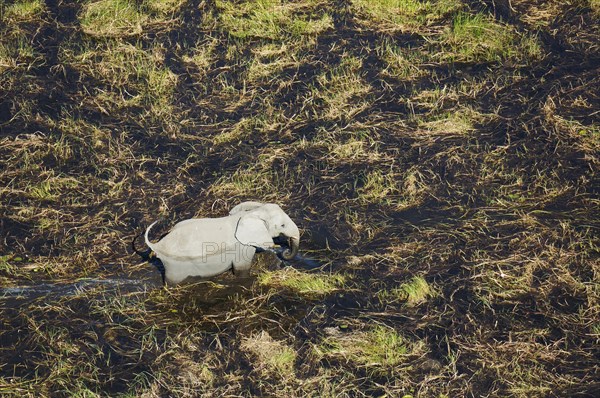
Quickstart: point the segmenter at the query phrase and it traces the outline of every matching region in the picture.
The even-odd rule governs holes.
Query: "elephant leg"
[[[234,269],[234,275],[239,278],[246,278],[250,277],[250,268],[246,269],[242,269],[244,270],[237,269]]]
[[[238,258],[234,261],[232,265],[233,271],[236,276],[245,278],[250,276],[250,270],[253,258],[255,253],[255,249],[251,248],[250,250],[243,253],[240,258]]]

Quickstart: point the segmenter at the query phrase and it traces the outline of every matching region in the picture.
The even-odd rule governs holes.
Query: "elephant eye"
[[[284,228],[285,226],[285,224],[281,224],[281,227]]]

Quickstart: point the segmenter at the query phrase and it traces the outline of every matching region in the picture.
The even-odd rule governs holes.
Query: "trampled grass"
[[[287,396],[535,397],[596,396],[600,302],[597,236],[599,119],[597,2],[526,1],[494,2],[386,0],[350,2],[250,0],[231,1],[169,0],[0,1],[0,354],[0,396],[98,397]],[[247,199],[279,203],[301,228],[301,256],[282,266],[271,253],[257,254],[250,278],[229,275],[163,289],[156,269],[131,255],[131,239],[158,218],[160,233],[184,218],[225,216],[234,205]]]

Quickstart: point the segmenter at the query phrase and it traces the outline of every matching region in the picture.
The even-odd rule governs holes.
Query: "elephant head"
[[[245,245],[249,245],[263,250],[272,247],[274,243],[281,245],[284,249],[280,256],[285,260],[291,260],[297,255],[299,246],[299,229],[286,213],[277,204],[262,204],[255,202],[247,202],[235,207],[230,213],[232,215],[241,215],[237,224],[236,229],[235,236],[238,241]]]

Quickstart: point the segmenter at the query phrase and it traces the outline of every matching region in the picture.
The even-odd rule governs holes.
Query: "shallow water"
[[[94,288],[98,286],[130,287],[132,288],[141,287],[145,288],[147,286],[145,282],[141,280],[131,279],[103,279],[88,278],[81,279],[71,283],[56,284],[50,283],[44,283],[36,285],[27,285],[21,286],[0,288],[0,298],[11,297],[26,297],[41,296],[45,294],[58,294],[64,296],[78,294],[87,289]]]
[[[298,254],[294,259],[290,261],[290,265],[294,267],[295,268],[307,269],[308,270],[315,269],[320,267],[324,264],[322,264],[315,260]]]
[[[141,292],[147,290],[161,287],[160,278],[157,272],[153,269],[149,267],[148,269],[124,276],[113,276],[106,278],[82,278],[72,282],[66,283],[52,283],[48,280],[38,284],[29,284],[17,286],[5,287],[0,287],[0,301],[29,301],[35,299],[46,297],[50,298],[72,296],[76,295],[102,287],[102,292],[111,291],[122,293]],[[284,265],[290,265],[296,268],[309,270],[318,268],[323,265],[310,258],[299,255]]]
[[[113,295],[142,292],[160,287],[160,278],[154,270],[149,268],[131,274],[121,275],[110,275],[105,278],[99,277],[81,278],[71,282],[58,282],[54,283],[50,280],[44,280],[39,283],[31,282],[21,285],[6,287],[0,287],[0,308],[7,309],[15,309],[29,303],[40,301],[50,303],[66,297],[71,297],[96,291],[100,294],[108,293]]]

